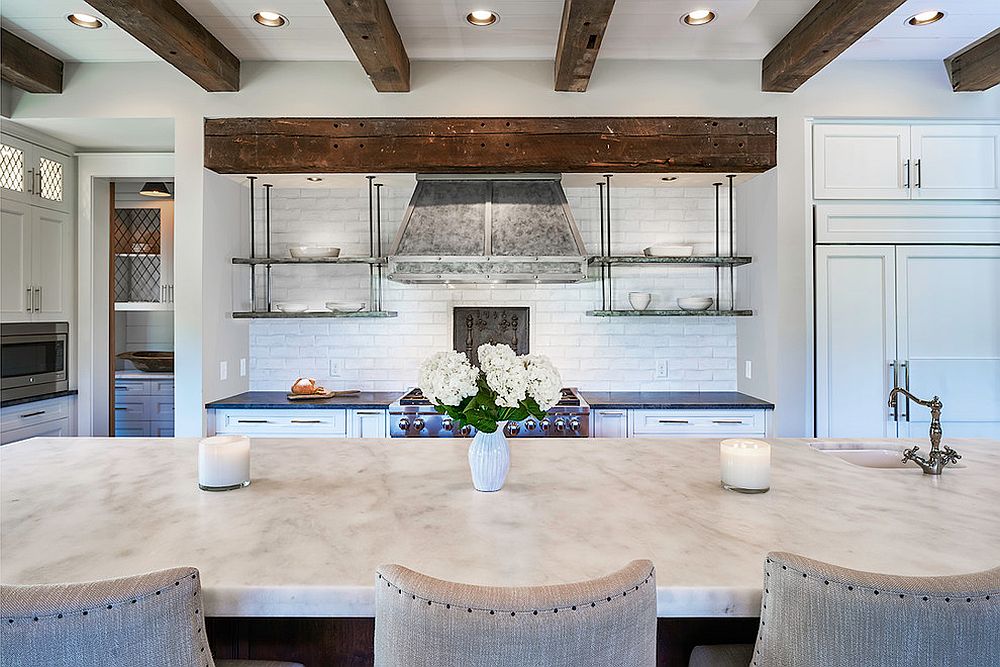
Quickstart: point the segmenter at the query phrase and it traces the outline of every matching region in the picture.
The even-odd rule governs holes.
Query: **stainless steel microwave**
[[[39,396],[69,389],[68,355],[69,349],[69,324],[65,322],[27,322],[23,323],[7,323],[0,325],[0,400],[5,400]]]

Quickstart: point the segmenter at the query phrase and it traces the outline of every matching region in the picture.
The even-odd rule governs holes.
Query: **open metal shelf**
[[[381,266],[386,266],[386,257],[366,257],[333,257],[311,258],[295,258],[291,257],[275,258],[258,257],[244,258],[233,258],[231,263],[239,265],[295,265],[299,264],[308,265],[333,264],[365,264]]]
[[[752,262],[752,258],[747,256],[686,256],[664,257],[653,257],[642,255],[602,256],[590,256],[587,261],[592,265],[672,265],[695,266],[707,266],[716,267],[727,266],[731,267],[745,265]]]
[[[710,309],[698,311],[693,311],[677,309],[673,310],[595,310],[587,311],[587,316],[602,317],[712,317],[753,316],[753,310],[720,310]]]
[[[260,311],[238,311],[232,313],[233,319],[293,319],[300,318],[304,319],[317,318],[389,318],[398,316],[397,311],[374,311],[340,312],[331,311],[327,312],[300,312]]]

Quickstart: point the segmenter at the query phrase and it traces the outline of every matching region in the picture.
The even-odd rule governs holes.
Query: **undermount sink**
[[[883,443],[853,443],[822,442],[810,444],[813,448],[825,454],[833,456],[853,465],[869,468],[884,469],[910,469],[919,470],[919,466],[912,461],[902,462],[903,452],[909,445],[894,446]],[[921,449],[919,453],[926,455],[929,450],[929,445],[920,445]],[[949,468],[965,468],[964,464],[961,462],[948,465]]]

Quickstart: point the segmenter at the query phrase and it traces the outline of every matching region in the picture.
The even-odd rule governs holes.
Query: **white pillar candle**
[[[729,490],[747,493],[762,493],[768,491],[770,484],[770,445],[765,441],[746,439],[726,439],[720,443],[721,469],[721,479],[723,487]]]
[[[210,491],[221,491],[243,487],[250,484],[250,439],[244,436],[216,436],[203,439],[199,444],[199,489]]]

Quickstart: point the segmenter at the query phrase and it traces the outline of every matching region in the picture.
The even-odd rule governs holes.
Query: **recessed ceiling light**
[[[320,182],[324,179],[321,177],[310,176],[305,178],[307,179],[305,180],[312,182]]]
[[[932,24],[944,18],[945,14],[944,12],[937,10],[930,10],[928,11],[920,12],[908,18],[906,22],[912,26],[920,26]]]
[[[716,18],[716,14],[712,11],[708,9],[699,9],[690,12],[681,17],[681,21],[685,24],[693,26],[703,25],[711,22]]]
[[[662,177],[661,180],[664,181],[669,182],[676,181],[678,177],[674,176],[665,176],[667,177]]]
[[[282,15],[276,12],[268,11],[259,11],[253,15],[253,19],[260,24],[267,27],[280,27],[287,24],[287,19]]]
[[[83,13],[72,13],[67,16],[67,19],[76,26],[88,29],[97,29],[103,27],[103,22],[95,16]]]
[[[490,10],[474,10],[467,15],[466,20],[471,24],[475,26],[488,26],[497,22],[499,18],[498,14]]]

